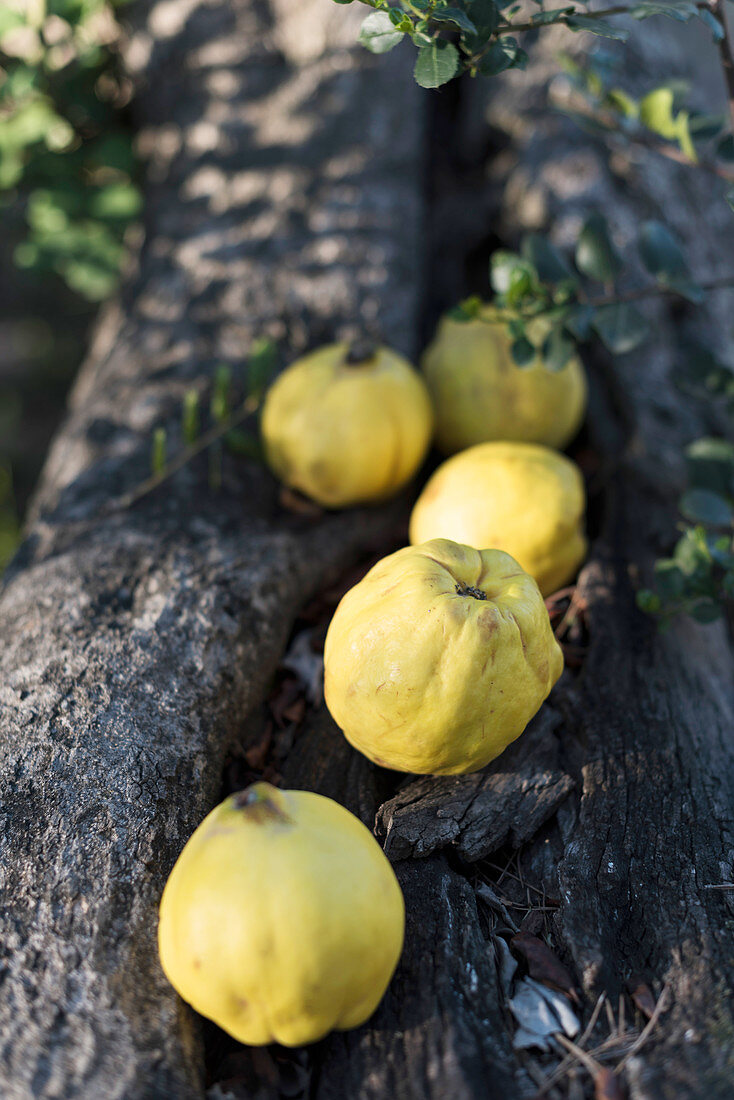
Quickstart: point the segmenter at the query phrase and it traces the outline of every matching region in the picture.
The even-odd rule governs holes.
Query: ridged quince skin
[[[342,599],[330,624],[325,645],[325,694],[328,708],[349,741],[375,763],[397,770],[426,774],[454,774],[474,771],[486,765],[520,735],[562,672],[563,658],[550,626],[548,613],[535,581],[507,554],[497,550],[477,550],[442,538],[402,549],[379,561]]]
[[[266,783],[259,783],[230,797],[210,813],[187,842],[167,882],[160,905],[159,950],[164,973],[185,1000],[241,1042],[258,1046],[274,1041],[290,1046],[313,1042],[332,1030],[356,1027],[373,1014],[387,987],[401,953],[404,931],[404,902],[396,876],[375,838],[359,820],[336,802],[312,792],[278,790]]]
[[[350,346],[343,342],[326,346],[294,362],[277,379],[267,395],[263,409],[261,427],[267,462],[278,478],[324,506],[334,508],[382,499],[398,491],[417,471],[427,453],[433,426],[431,403],[423,379],[407,360],[389,349],[360,342]]]
[[[417,499],[410,519],[410,541],[416,545],[436,537],[445,537],[480,548],[493,547],[509,553],[535,578],[542,593],[548,595],[570,580],[585,557],[587,545],[583,529],[585,494],[583,479],[577,466],[564,455],[543,446],[530,444],[496,442],[477,445],[451,457],[438,467]]]
[[[560,371],[552,371],[543,365],[540,355],[526,367],[518,367],[511,354],[512,339],[507,325],[491,307],[486,307],[479,318],[467,321],[444,318],[433,341],[424,354],[421,364],[435,409],[437,446],[447,455],[481,442],[499,440],[535,442],[562,449],[578,431],[585,413],[587,393],[586,377],[581,361],[574,355]],[[527,332],[533,341],[543,339],[538,322],[533,322]]]

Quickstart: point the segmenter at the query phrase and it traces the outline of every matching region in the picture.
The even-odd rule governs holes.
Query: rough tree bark
[[[394,507],[312,520],[279,509],[274,483],[258,465],[226,462],[224,492],[208,493],[204,469],[192,467],[134,510],[107,515],[111,499],[140,482],[148,470],[152,428],[166,423],[175,442],[183,392],[192,386],[204,391],[218,360],[241,369],[253,339],[267,334],[288,344],[288,353],[378,321],[388,342],[414,354],[421,268],[421,105],[409,72],[398,56],[379,66],[355,45],[355,18],[323,3],[226,1],[142,5],[126,53],[141,88],[135,107],[149,161],[144,245],[118,305],[107,311],[72,396],[70,416],[49,457],[26,541],[3,592],[0,616],[2,799],[2,998],[0,1002],[0,1093],[5,1097],[194,1097],[204,1091],[199,1026],[164,981],[155,953],[156,910],[162,884],[185,840],[219,794],[224,751],[267,686],[300,603],[395,523]]]
[[[155,909],[163,881],[186,837],[217,797],[225,748],[247,732],[302,600],[395,523],[389,508],[311,520],[279,511],[273,484],[258,467],[228,463],[223,494],[210,495],[196,466],[131,512],[104,515],[106,501],[144,476],[152,426],[175,421],[183,390],[204,385],[218,359],[240,364],[252,337],[268,332],[297,349],[376,316],[389,342],[414,352],[425,266],[422,215],[425,99],[416,92],[400,52],[376,60],[345,48],[355,32],[345,7],[240,0],[233,4],[160,4],[148,9],[126,52],[142,86],[137,105],[150,162],[145,242],[120,304],[105,317],[40,487],[29,535],[0,603],[3,784],[3,977],[0,1004],[0,1091],[9,1097],[194,1097],[204,1091],[198,1024],[165,984],[155,958]],[[669,309],[659,310],[654,347],[615,365],[595,363],[589,435],[602,460],[593,510],[597,535],[579,585],[588,606],[590,649],[581,676],[566,678],[527,736],[479,777],[395,782],[353,752],[323,712],[310,717],[284,767],[283,782],[335,795],[385,836],[406,895],[409,929],[404,956],[384,1003],[365,1028],[329,1038],[310,1052],[313,1097],[369,1100],[530,1096],[535,1088],[515,1053],[488,911],[476,900],[475,861],[522,844],[524,873],[562,901],[554,938],[588,996],[619,993],[635,972],[670,987],[670,1009],[625,1076],[633,1099],[729,1094],[733,1063],[731,895],[707,888],[733,876],[732,653],[722,628],[682,624],[663,637],[634,608],[633,584],[672,535],[682,444],[706,429],[706,410],[680,398],[668,383],[680,329]],[[478,200],[503,235],[554,220],[560,238],[591,204],[602,204],[621,238],[632,238],[635,221],[664,209],[692,250],[694,268],[709,272],[731,232],[724,204],[700,209],[700,179],[666,163],[611,165],[581,136],[542,109],[556,41],[535,52],[529,71],[494,84],[489,119],[506,146]],[[482,178],[481,138],[456,126],[470,156],[458,189],[433,197],[432,305],[464,292],[459,275],[482,217],[444,237],[446,210],[464,208]],[[628,64],[648,81],[692,64],[656,22]],[[714,318],[724,327],[727,307],[714,302]]]

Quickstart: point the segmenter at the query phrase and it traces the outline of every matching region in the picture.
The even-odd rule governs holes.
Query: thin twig
[[[546,1079],[535,1095],[534,1100],[539,1100],[560,1080],[564,1077],[576,1061],[575,1055],[567,1054],[559,1065]],[[606,993],[602,991],[597,1000],[592,1015],[577,1044],[582,1049],[595,1028],[602,1006],[606,1000]]]
[[[716,161],[703,158],[693,159],[674,144],[658,140],[642,130],[632,133],[621,131],[617,124],[617,116],[612,113],[588,108],[585,103],[581,105],[576,99],[567,109],[563,104],[561,97],[554,97],[552,102],[555,110],[567,115],[571,111],[572,115],[589,122],[598,124],[608,129],[610,139],[617,139],[614,148],[623,152],[626,145],[635,145],[664,157],[684,166],[696,169],[701,169],[729,183],[734,182],[734,171]]]
[[[650,1019],[638,1038],[633,1044],[632,1047],[614,1069],[614,1073],[618,1075],[624,1067],[628,1060],[638,1052],[646,1041],[656,1024],[667,1003],[670,988],[667,984],[663,989]]]
[[[253,411],[251,405],[245,404],[228,417],[205,432],[193,443],[183,449],[167,463],[164,469],[153,474],[143,481],[134,489],[110,502],[106,511],[111,512],[128,509],[159,487],[189,462],[241,424]]]
[[[599,1073],[602,1067],[589,1053],[583,1050],[560,1032],[555,1035],[556,1039],[588,1070],[590,1074],[594,1077]]]

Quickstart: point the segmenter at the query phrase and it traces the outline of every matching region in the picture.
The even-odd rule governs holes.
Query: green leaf
[[[582,341],[588,339],[591,331],[592,323],[595,311],[591,306],[578,304],[572,307],[567,313],[564,319],[564,325],[578,341]]]
[[[455,25],[468,34],[477,35],[477,28],[465,12],[458,8],[454,7],[435,9],[431,15],[432,22],[448,22]]]
[[[625,354],[639,346],[649,336],[649,327],[642,315],[630,303],[616,303],[596,308],[592,326],[610,352],[617,354]]]
[[[691,135],[698,141],[706,141],[710,140],[718,135],[725,123],[726,119],[724,115],[700,112],[696,111],[690,111],[689,115],[688,128]]]
[[[640,109],[639,113],[640,121],[650,130],[668,139],[675,139],[677,135],[676,125],[673,112],[674,108],[674,91],[668,86],[656,89],[645,96],[640,102]]]
[[[530,365],[535,361],[537,353],[535,348],[526,337],[521,337],[513,342],[511,346],[511,352],[513,360],[518,367],[526,367]]]
[[[647,18],[656,15],[663,15],[681,22],[686,22],[698,15],[698,6],[695,0],[659,0],[638,0],[638,3],[629,9],[629,14],[638,20]]]
[[[716,156],[721,159],[727,162],[734,162],[734,136],[728,134],[717,144],[716,151]]]
[[[153,437],[151,457],[151,472],[154,474],[160,474],[165,470],[167,459],[167,434],[165,428],[160,427],[155,429],[153,433]]]
[[[689,480],[692,487],[709,490],[724,496],[734,496],[734,444],[727,440],[718,438],[702,438],[689,445],[685,452],[688,466]]]
[[[707,624],[713,622],[720,618],[723,610],[720,604],[711,599],[703,599],[692,605],[690,609],[690,614],[698,623]]]
[[[566,260],[545,235],[537,233],[532,233],[525,236],[522,242],[521,249],[523,257],[531,263],[535,269],[540,280],[549,283],[558,283],[573,277],[571,270]]]
[[[438,39],[430,44],[419,49],[414,71],[415,80],[422,88],[433,89],[439,87],[451,80],[458,70],[459,56],[457,49],[453,44],[444,40]]]
[[[704,290],[690,279],[688,265],[680,244],[666,226],[656,221],[650,221],[643,224],[638,242],[640,254],[645,266],[661,285],[674,290],[694,302],[701,302]]]
[[[561,21],[561,17],[573,14],[575,10],[573,7],[566,7],[544,11],[532,16],[530,22],[535,26],[539,26],[553,23]]]
[[[639,106],[638,102],[622,89],[614,88],[608,91],[604,98],[604,103],[617,111],[626,118],[637,118],[639,115]]]
[[[524,278],[527,291],[531,288],[535,274],[534,269],[516,253],[502,250],[497,250],[492,254],[490,262],[490,279],[492,287],[497,294],[506,294],[513,285],[518,285],[518,274]]]
[[[477,34],[482,38],[482,44],[487,40],[497,27],[499,20],[499,12],[496,4],[491,0],[466,0],[465,6],[467,7],[473,23],[477,29]]]
[[[726,499],[715,492],[705,489],[694,488],[687,491],[682,497],[679,503],[679,507],[682,514],[686,518],[693,522],[706,524],[719,527],[729,526],[732,521],[732,506]]]
[[[458,305],[448,312],[448,317],[454,321],[465,322],[476,319],[480,314],[483,304],[482,299],[478,296],[474,295],[462,301]]]
[[[359,36],[359,42],[371,52],[377,54],[383,54],[396,47],[403,37],[403,32],[396,29],[387,12],[379,11],[367,16],[362,24]]]
[[[588,217],[579,235],[575,257],[577,266],[582,273],[592,279],[605,284],[613,283],[622,268],[621,261],[612,243],[606,219],[596,211]]]
[[[658,594],[648,589],[642,589],[637,594],[636,601],[639,608],[644,612],[651,615],[657,614],[661,609],[661,600]]]
[[[523,68],[527,62],[527,54],[518,44],[514,38],[503,37],[500,41],[494,43],[480,61],[478,68],[483,75],[493,76],[512,68]]]
[[[565,331],[563,325],[556,325],[545,340],[542,347],[542,355],[544,366],[551,372],[559,372],[565,367],[575,352],[576,348],[574,340]]]
[[[710,574],[711,564],[711,557],[706,541],[706,536],[704,527],[699,526],[687,530],[683,536],[676,545],[674,552],[674,558],[682,571],[690,578],[704,579]]]
[[[199,407],[199,393],[194,389],[189,389],[184,396],[184,400],[182,418],[182,431],[184,442],[188,445],[194,444],[199,435],[200,428]]]
[[[277,365],[277,349],[274,342],[265,338],[254,341],[249,357],[247,367],[247,387],[248,397],[259,401],[275,372]]]
[[[684,594],[686,589],[686,578],[679,566],[674,560],[665,559],[656,563],[655,568],[655,582],[658,595],[663,602],[667,602],[681,598]]]
[[[689,116],[687,111],[679,111],[675,114],[675,89],[670,86],[664,86],[649,93],[640,102],[639,119],[648,129],[668,140],[677,141],[681,149],[688,158],[695,162],[698,157],[689,131]]]
[[[629,36],[629,32],[623,28],[617,26],[610,22],[581,13],[565,20],[567,26],[573,31],[585,31],[598,36],[620,41],[626,41]]]

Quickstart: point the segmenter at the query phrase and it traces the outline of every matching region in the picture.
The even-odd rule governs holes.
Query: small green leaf
[[[247,389],[248,397],[256,401],[260,400],[275,372],[277,364],[277,348],[273,341],[264,338],[255,341],[251,350],[247,366]]]
[[[596,211],[588,217],[579,235],[575,259],[579,270],[589,278],[605,284],[613,283],[622,268],[621,261],[612,243],[606,219]]]
[[[550,371],[554,373],[561,371],[567,364],[576,350],[575,342],[568,334],[562,325],[556,325],[545,340],[542,347],[542,355],[544,366]]]
[[[686,588],[686,578],[677,563],[672,560],[663,560],[657,562],[655,566],[655,580],[657,592],[660,598],[664,602],[678,599],[684,595]]]
[[[698,623],[707,624],[713,622],[720,618],[722,613],[722,607],[712,599],[702,599],[693,604],[690,609],[690,614]]]
[[[687,22],[692,18],[698,15],[698,6],[695,0],[639,0],[634,6],[629,9],[629,14],[638,20],[647,18],[656,15],[664,15],[681,22]]]
[[[649,327],[642,315],[630,303],[616,303],[596,308],[592,326],[610,352],[617,354],[626,354],[638,346],[649,336]]]
[[[525,236],[522,241],[521,250],[523,257],[531,263],[535,269],[540,280],[549,283],[557,283],[572,278],[572,272],[566,260],[562,255],[544,235],[537,233],[532,233]]]
[[[198,437],[200,428],[199,413],[199,395],[196,390],[192,389],[186,392],[184,399],[182,421],[182,429],[184,441],[187,445],[193,444]]]
[[[608,91],[604,98],[604,103],[617,111],[626,118],[637,118],[639,114],[639,106],[638,102],[622,89],[614,88]]]
[[[220,364],[216,370],[210,408],[212,419],[219,424],[226,419],[230,410],[229,394],[231,382],[231,369],[225,364]]]
[[[734,162],[734,136],[728,134],[717,144],[716,151],[717,157],[727,162]]]
[[[723,497],[717,493],[706,489],[693,488],[687,491],[682,497],[679,503],[680,513],[693,522],[702,523],[717,527],[730,526],[733,517],[731,504]]]
[[[504,294],[508,292],[512,284],[517,281],[517,272],[521,272],[526,277],[528,290],[532,284],[534,272],[530,265],[524,261],[518,254],[502,250],[497,250],[492,254],[490,262],[490,280],[495,293]]]
[[[379,11],[370,14],[363,21],[359,35],[359,42],[372,53],[383,54],[394,48],[402,40],[403,32],[396,29],[387,12]]]
[[[478,68],[483,75],[492,76],[512,68],[523,68],[527,62],[527,54],[518,44],[514,38],[503,37],[500,41],[493,43],[481,59]]]
[[[154,475],[162,474],[165,469],[167,460],[167,434],[165,428],[160,427],[155,429],[153,433],[153,437],[151,459],[151,470]]]
[[[455,46],[451,43],[441,39],[436,39],[429,45],[423,46],[419,49],[414,71],[415,80],[423,88],[434,89],[450,81],[457,72],[459,63],[459,55]]]
[[[677,135],[676,125],[673,112],[674,106],[674,91],[669,87],[665,86],[648,93],[640,102],[639,116],[641,121],[648,129],[668,139],[675,139]]]
[[[659,596],[649,589],[642,589],[637,594],[636,602],[638,607],[644,612],[651,615],[657,614],[661,609],[661,600]]]
[[[455,25],[468,34],[477,35],[477,28],[465,12],[458,8],[454,7],[448,7],[434,10],[431,15],[432,22],[448,22]]]
[[[535,348],[526,337],[522,337],[513,342],[511,346],[511,352],[513,360],[518,367],[526,367],[532,364],[535,360],[537,353]]]
[[[577,304],[573,306],[568,312],[564,319],[564,325],[578,341],[582,341],[588,339],[591,331],[592,323],[595,311],[591,306]]]
[[[581,13],[565,20],[567,26],[573,31],[585,31],[594,35],[620,41],[626,41],[630,33],[625,29],[617,26],[610,22]]]
[[[480,297],[475,295],[464,300],[451,310],[448,313],[449,318],[455,321],[462,322],[466,322],[476,319],[479,315],[482,309],[483,303]]]
[[[644,265],[660,284],[672,289],[695,302],[701,301],[704,290],[690,279],[688,265],[680,244],[666,226],[656,221],[650,221],[643,224],[639,239],[639,249]]]
[[[734,444],[727,440],[718,438],[702,438],[689,445],[685,452],[688,466],[690,486],[697,489],[706,489],[724,496],[734,496]]]
[[[500,18],[498,8],[493,0],[466,0],[465,4],[467,8],[473,23],[477,29],[477,33],[484,43],[489,38],[496,28]]]

